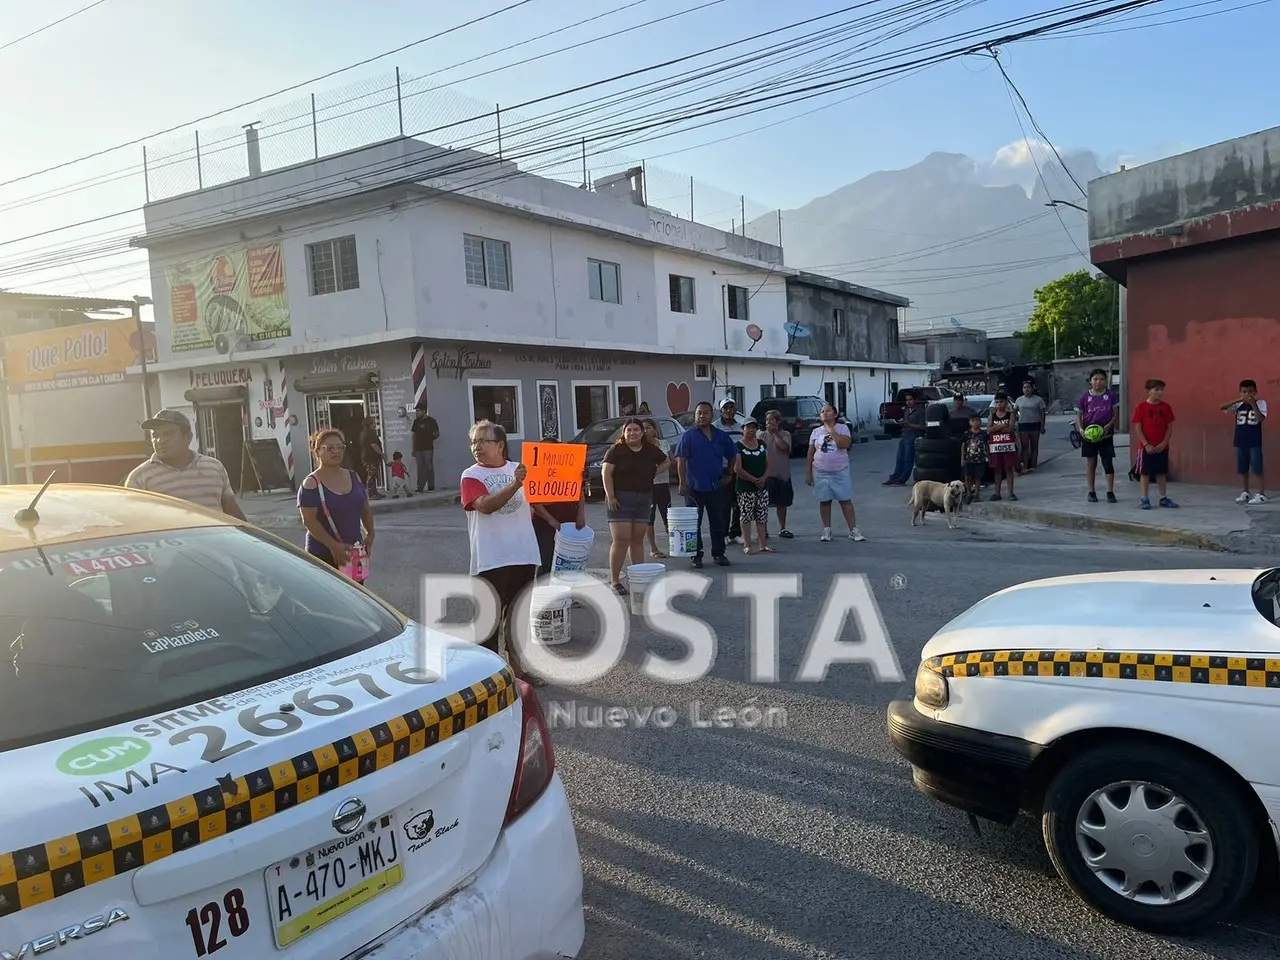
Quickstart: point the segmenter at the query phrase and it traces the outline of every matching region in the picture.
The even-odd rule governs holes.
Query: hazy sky
[[[120,248],[142,225],[137,209],[145,198],[140,144],[38,176],[28,174],[164,130],[335,70],[510,5],[516,0],[479,0],[473,6],[439,2],[303,0],[104,0],[87,11],[20,42],[19,37],[84,7],[90,0],[0,0],[0,89],[7,91],[0,119],[0,287],[107,297],[151,293],[144,256]],[[322,105],[365,93],[322,128],[321,143],[349,146],[395,134],[395,106],[385,104],[398,66],[409,90],[458,84],[415,100],[408,112],[408,133],[599,80],[851,6],[850,0],[599,0],[594,4],[531,0],[514,10],[299,90],[196,124],[206,145],[230,137],[231,160],[240,161],[239,125],[262,119],[266,165],[302,160],[311,140],[304,120],[314,91]],[[969,57],[894,79],[698,129],[681,136],[628,143],[620,153],[589,160],[592,177],[646,159],[652,200],[687,215],[687,178],[699,181],[699,218],[727,226],[740,192],[748,197],[748,214],[796,206],[876,170],[906,166],[939,149],[989,162],[1005,151],[1015,180],[1033,176],[1006,88],[991,62]],[[1017,43],[1002,49],[1002,59],[1044,130],[1060,148],[1092,148],[1107,164],[1148,160],[1263,129],[1275,122],[1269,65],[1280,28],[1280,3],[1269,0],[1167,0],[1114,23],[1093,25],[1088,35]],[[628,81],[632,84],[711,63],[849,19],[904,6],[962,11],[851,56],[853,45],[884,35],[885,26],[754,74],[723,75],[717,94],[826,57],[845,55],[846,70],[868,57],[1065,4],[1069,0],[880,0],[828,20]],[[194,163],[152,171],[153,189],[172,193],[196,187]],[[530,119],[622,89],[621,83],[517,111]],[[191,127],[147,142],[151,163],[195,143]],[[496,50],[624,6],[628,9],[503,53]],[[593,43],[525,65],[496,69],[581,40]],[[616,31],[703,5],[704,9],[625,33]],[[485,136],[481,127],[451,128],[459,138]],[[595,131],[610,118],[599,114],[577,125]],[[218,176],[219,157],[207,158],[206,177]],[[74,231],[57,228],[101,218]],[[553,172],[574,176],[572,163]]]

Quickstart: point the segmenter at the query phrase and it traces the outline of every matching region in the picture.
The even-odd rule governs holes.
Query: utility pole
[[[147,363],[147,346],[141,316],[141,306],[153,303],[149,297],[135,296],[132,303],[132,312],[139,343],[139,350],[144,398],[144,405],[145,419],[150,420],[153,412],[149,390],[149,379]]]
[[[1118,284],[1119,303],[1118,312],[1119,363],[1119,397],[1122,411],[1128,411],[1128,355],[1127,332],[1127,287]]]

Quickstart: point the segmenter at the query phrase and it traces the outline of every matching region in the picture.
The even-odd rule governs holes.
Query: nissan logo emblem
[[[363,822],[367,811],[364,803],[355,797],[343,802],[337,809],[332,819],[332,825],[340,834],[348,835],[359,829]]]

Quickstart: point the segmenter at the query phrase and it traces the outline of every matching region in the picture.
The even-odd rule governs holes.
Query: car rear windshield
[[[8,655],[0,659],[0,750],[7,750],[124,722],[226,694],[304,670],[399,635],[404,627],[391,611],[335,573],[241,528],[223,527],[170,532],[152,537],[100,539],[76,544],[0,554],[0,643]]]

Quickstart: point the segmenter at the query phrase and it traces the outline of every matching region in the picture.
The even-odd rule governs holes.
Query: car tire
[[[1067,762],[1048,785],[1043,802],[1042,829],[1047,852],[1059,876],[1081,899],[1102,914],[1131,927],[1159,934],[1201,932],[1210,924],[1231,914],[1252,889],[1259,865],[1259,846],[1255,822],[1239,790],[1224,781],[1221,771],[1178,750],[1152,745],[1115,745],[1096,748]],[[1156,860],[1162,847],[1168,856],[1180,856],[1190,865],[1209,863],[1199,889],[1187,890],[1184,882],[1181,899],[1169,904],[1144,902],[1120,893],[1111,885],[1141,874],[1124,872],[1125,861],[1117,857],[1117,870],[1104,880],[1086,860],[1085,849],[1095,854],[1106,849],[1105,823],[1098,800],[1105,795],[1117,806],[1125,805],[1140,814],[1162,804],[1180,802],[1185,809],[1161,837],[1157,829],[1166,815],[1153,812],[1150,833],[1135,825],[1133,812],[1116,824],[1112,849]],[[1208,844],[1179,849],[1185,826],[1202,829]],[[1149,881],[1138,887],[1138,896],[1154,893]],[[1086,833],[1078,831],[1077,822],[1090,824]]]
[[[933,454],[953,457],[958,459],[960,450],[959,440],[949,437],[942,438],[921,438],[916,441],[914,450],[917,456],[924,454]]]

